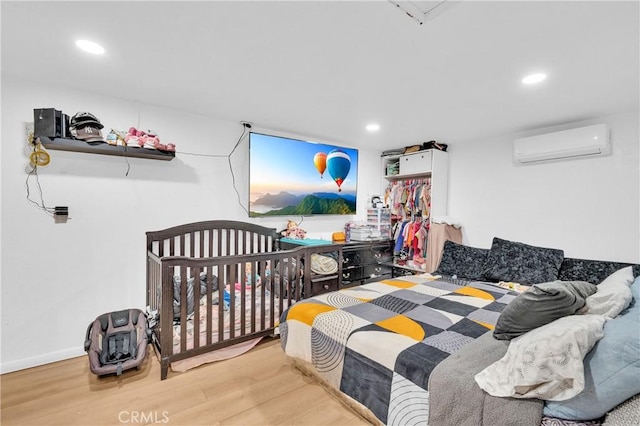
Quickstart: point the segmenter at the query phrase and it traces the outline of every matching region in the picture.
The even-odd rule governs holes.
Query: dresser
[[[342,266],[342,244],[334,244],[329,241],[317,240],[298,240],[286,238],[282,238],[279,242],[279,247],[284,250],[300,247],[304,247],[302,258],[304,265],[302,281],[303,290],[303,294],[305,298],[319,295],[327,292],[339,290],[341,288]],[[327,256],[333,258],[337,261],[338,266],[335,272],[327,274],[320,274],[313,271],[312,267],[312,258],[316,255]]]
[[[342,288],[366,283],[392,277],[393,247],[394,243],[393,240],[377,240],[364,242],[354,241],[342,244],[342,263],[341,286]]]
[[[379,240],[362,242],[354,241],[347,243],[316,242],[310,243],[306,240],[293,240],[282,238],[280,242],[280,248],[285,250],[297,247],[304,246],[303,262],[305,262],[303,282],[305,297],[315,296],[324,293],[379,280],[392,277],[393,261],[393,240]],[[322,275],[314,273],[310,268],[310,259],[313,254],[329,255],[338,257],[338,271],[334,274]]]

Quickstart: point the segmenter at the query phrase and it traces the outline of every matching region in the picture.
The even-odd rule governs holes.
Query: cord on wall
[[[56,223],[66,223],[68,218],[68,207],[64,206],[48,207],[45,203],[42,188],[39,181],[38,170],[38,166],[48,164],[49,160],[48,154],[44,150],[40,150],[41,144],[33,139],[33,134],[28,134],[27,141],[32,150],[31,158],[31,168],[28,172],[25,183],[27,200],[45,213],[54,218]],[[252,128],[252,123],[245,121],[240,121],[243,128],[242,133],[229,154],[206,154],[183,152],[176,152],[185,155],[209,157],[227,158],[232,179],[233,188],[237,195],[238,203],[247,214],[249,214],[248,209],[242,203],[239,191],[236,186],[235,174],[232,166],[231,157],[247,134],[247,131]],[[35,177],[40,198],[39,202],[31,198],[30,177]],[[125,146],[125,158],[127,162],[127,170],[125,176],[129,176],[130,166],[126,152],[126,144]],[[46,153],[46,164],[42,157]],[[38,159],[42,159],[41,163]]]
[[[29,202],[53,218],[55,209],[50,207],[47,207],[44,200],[43,193],[39,180],[39,177],[37,171],[37,165],[33,165],[30,172],[28,174],[25,182],[26,190],[26,197]],[[29,181],[32,176],[35,176],[36,181],[36,185],[38,189],[40,198],[39,202],[35,200],[31,199],[30,192],[30,185]]]
[[[40,139],[35,137],[32,126],[28,123],[26,127],[27,133],[27,144],[30,148],[32,152],[29,156],[30,163],[27,170],[27,176],[25,181],[26,193],[26,200],[50,216],[54,218],[55,223],[66,223],[68,218],[68,207],[64,206],[48,207],[45,203],[42,188],[39,181],[38,168],[49,164],[50,160],[49,155],[42,146]],[[40,201],[31,199],[30,180],[34,176],[39,194]]]
[[[242,203],[239,192],[236,186],[235,177],[231,161],[231,157],[237,148],[244,138],[247,132],[247,130],[252,128],[252,124],[246,121],[242,121],[239,123],[243,126],[243,130],[241,135],[232,150],[228,156],[228,161],[229,167],[231,174],[233,187],[237,195],[239,205],[242,207],[245,212],[249,215],[249,211]]]
[[[243,129],[242,133],[229,154],[206,154],[187,152],[180,151],[176,151],[176,154],[188,155],[195,156],[204,157],[223,158],[227,158],[230,172],[231,173],[232,181],[233,188],[237,195],[238,201],[239,204],[242,208],[248,215],[249,213],[248,209],[242,203],[241,199],[240,194],[236,186],[236,182],[231,160],[231,157],[234,153],[247,134],[247,131],[251,129],[253,125],[253,123],[246,121],[240,121],[241,126],[242,124]]]

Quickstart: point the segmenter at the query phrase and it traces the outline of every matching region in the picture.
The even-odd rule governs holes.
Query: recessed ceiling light
[[[77,40],[75,43],[77,47],[89,53],[96,54],[103,54],[106,50],[101,46],[93,42],[86,40]]]
[[[546,79],[546,74],[542,73],[534,73],[536,74],[532,74],[528,75],[522,79],[522,83],[527,85],[531,84],[535,84],[540,82]]]
[[[370,132],[375,132],[379,130],[380,129],[380,125],[376,123],[371,123],[366,126],[366,130]]]

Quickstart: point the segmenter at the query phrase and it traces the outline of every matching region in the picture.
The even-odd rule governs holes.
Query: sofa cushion
[[[553,281],[558,279],[558,272],[564,257],[563,250],[532,246],[523,243],[506,240],[495,237],[485,263],[483,276],[486,280],[495,281],[508,281],[531,285],[534,284]]]
[[[507,305],[498,318],[494,331],[494,337],[499,340],[510,340],[539,327],[543,326],[561,317],[574,314],[585,305],[585,301],[588,297],[596,292],[597,287],[590,283],[577,281],[573,282],[567,282],[555,281],[555,282],[536,284],[526,291],[520,294]]]
[[[569,258],[564,258],[558,273],[558,279],[564,281],[586,281],[597,285],[614,272],[629,265],[624,263],[604,261]],[[633,273],[634,277],[640,275],[640,265],[633,265]]]
[[[634,300],[629,307],[617,317],[606,322],[604,329],[604,336],[584,358],[585,374],[585,387],[582,392],[569,400],[557,402],[546,402],[543,414],[550,416],[573,419],[584,420],[599,418],[617,406],[633,396],[640,393],[640,329],[640,276],[630,285]]]
[[[460,278],[464,278],[472,280],[483,280],[483,274],[484,266],[489,250],[487,249],[477,248],[458,244],[450,240],[445,241],[441,260],[439,265],[434,274],[451,276],[455,275]]]

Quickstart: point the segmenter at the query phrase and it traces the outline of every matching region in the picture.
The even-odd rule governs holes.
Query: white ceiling
[[[639,109],[640,13],[638,1],[540,1],[458,2],[450,0],[426,15],[415,9],[428,10],[440,2],[340,1],[222,2],[216,1],[2,2],[2,73],[50,83],[229,120],[254,122],[256,127],[308,136],[317,140],[380,149],[395,148],[434,139],[447,144],[590,119],[602,115]],[[106,54],[100,57],[86,55],[73,45],[77,38],[91,39],[105,46]],[[549,78],[536,87],[524,87],[519,80],[528,72],[544,70]],[[383,126],[377,135],[368,134],[363,127],[373,120]],[[412,13],[411,17],[395,4]]]

